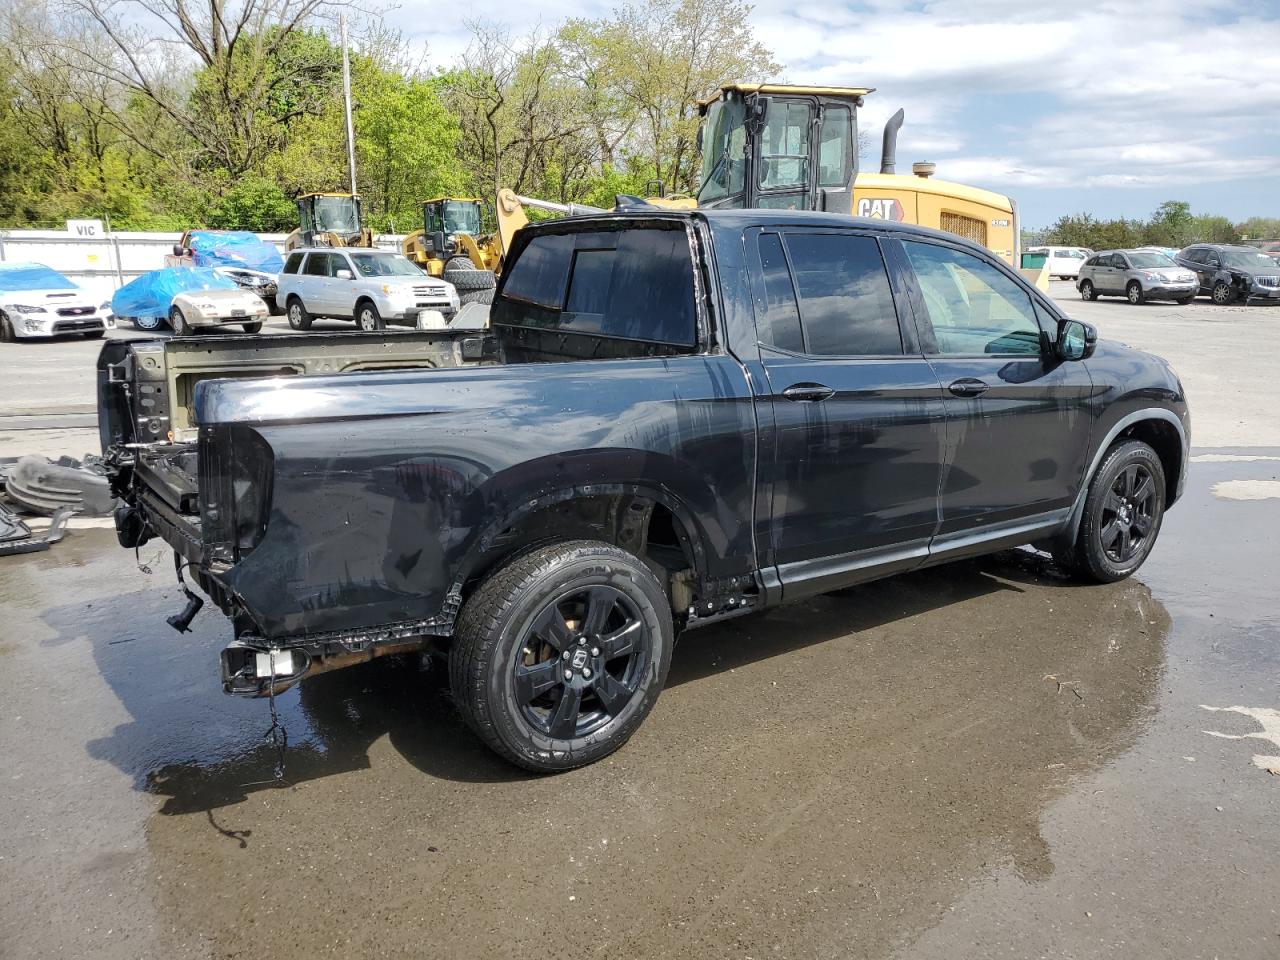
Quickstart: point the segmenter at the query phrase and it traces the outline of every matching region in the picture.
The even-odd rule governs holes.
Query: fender
[[[553,505],[579,499],[604,496],[626,496],[647,498],[669,510],[679,526],[677,534],[689,549],[699,583],[707,580],[707,553],[705,543],[706,535],[691,509],[673,492],[667,488],[637,483],[623,483],[617,482],[574,485],[544,493],[530,499],[486,524],[467,551],[457,569],[442,612],[452,618],[460,607],[464,586],[483,565],[483,561],[492,549],[499,534],[533,513]],[[518,552],[535,544],[513,544],[510,552]]]
[[[1189,444],[1185,427],[1175,413],[1165,408],[1151,407],[1132,412],[1122,418],[1110,428],[1095,452],[1062,532],[1062,536],[1068,536],[1073,540],[1077,535],[1088,490],[1106,452],[1122,432],[1137,422],[1156,419],[1171,423],[1178,433],[1183,453],[1180,475],[1177,479],[1176,490],[1180,493],[1183,488],[1189,461]]]

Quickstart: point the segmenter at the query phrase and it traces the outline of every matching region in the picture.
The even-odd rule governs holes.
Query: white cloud
[[[907,110],[897,155],[904,164],[923,158],[939,161],[939,176],[978,183],[1008,192],[1017,187],[1153,186],[1218,182],[1280,173],[1280,8],[1253,0],[1100,0],[1086,4],[1038,4],[1017,0],[863,0],[859,3],[758,0],[752,22],[783,65],[786,81],[876,86],[859,119],[872,142],[866,164],[874,166],[883,122],[901,105]],[[434,15],[422,0],[388,13],[387,20],[429,47],[432,66],[446,66],[465,49],[470,35],[464,23]],[[536,0],[503,9],[500,15],[515,37],[571,16],[599,16],[614,4],[609,0]]]

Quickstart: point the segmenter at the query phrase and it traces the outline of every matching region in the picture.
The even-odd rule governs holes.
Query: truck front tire
[[[287,302],[287,320],[291,329],[301,332],[309,330],[312,325],[312,318],[299,297],[291,295]]]
[[[1136,571],[1149,555],[1159,534],[1166,501],[1166,479],[1160,458],[1148,444],[1137,439],[1116,443],[1107,453],[1089,484],[1079,528],[1074,541],[1069,547],[1055,552],[1055,561],[1077,578],[1092,583],[1110,583],[1125,579]]]
[[[666,679],[675,635],[666,591],[649,567],[636,557],[612,545],[594,541],[572,541],[539,548],[512,561],[487,577],[462,608],[450,657],[450,683],[460,714],[492,750],[524,769],[545,773],[565,771],[597,761],[622,746],[648,715]]]

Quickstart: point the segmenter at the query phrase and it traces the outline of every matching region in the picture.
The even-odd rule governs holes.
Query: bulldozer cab
[[[701,207],[818,210],[849,213],[852,202],[853,183],[857,173],[857,109],[872,88],[814,87],[761,84],[729,84],[698,106],[703,119],[699,134],[703,160],[697,203]]]
[[[337,238],[343,246],[361,245],[364,238],[360,197],[347,194],[311,194],[299,198],[298,205],[301,226],[302,242],[306,245],[313,245],[328,237]]]
[[[482,231],[481,203],[477,198],[438,198],[424,202],[423,206],[424,220],[424,229],[427,235],[442,234],[447,237],[463,234],[477,237]]]

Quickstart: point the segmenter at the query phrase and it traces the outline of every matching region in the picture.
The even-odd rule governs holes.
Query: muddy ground
[[[225,698],[217,685],[217,656],[230,631],[211,608],[181,637],[163,622],[181,607],[169,557],[150,543],[136,561],[107,530],[78,530],[48,553],[0,562],[0,957],[470,957],[1274,957],[1280,954],[1280,775],[1280,667],[1280,445],[1197,446],[1187,497],[1171,511],[1152,559],[1132,581],[1102,588],[1068,584],[1045,557],[1021,551],[921,572],[687,634],[677,648],[668,688],[633,741],[605,762],[558,777],[528,777],[489,754],[454,715],[443,676],[413,659],[381,662],[312,679],[277,700],[288,747],[271,744],[268,704]],[[1240,361],[1242,396],[1277,396],[1249,365],[1280,347],[1280,311],[1182,329],[1157,307],[1140,318],[1152,340],[1199,338]],[[1278,414],[1217,396],[1203,419],[1192,394],[1196,434],[1272,436]]]

